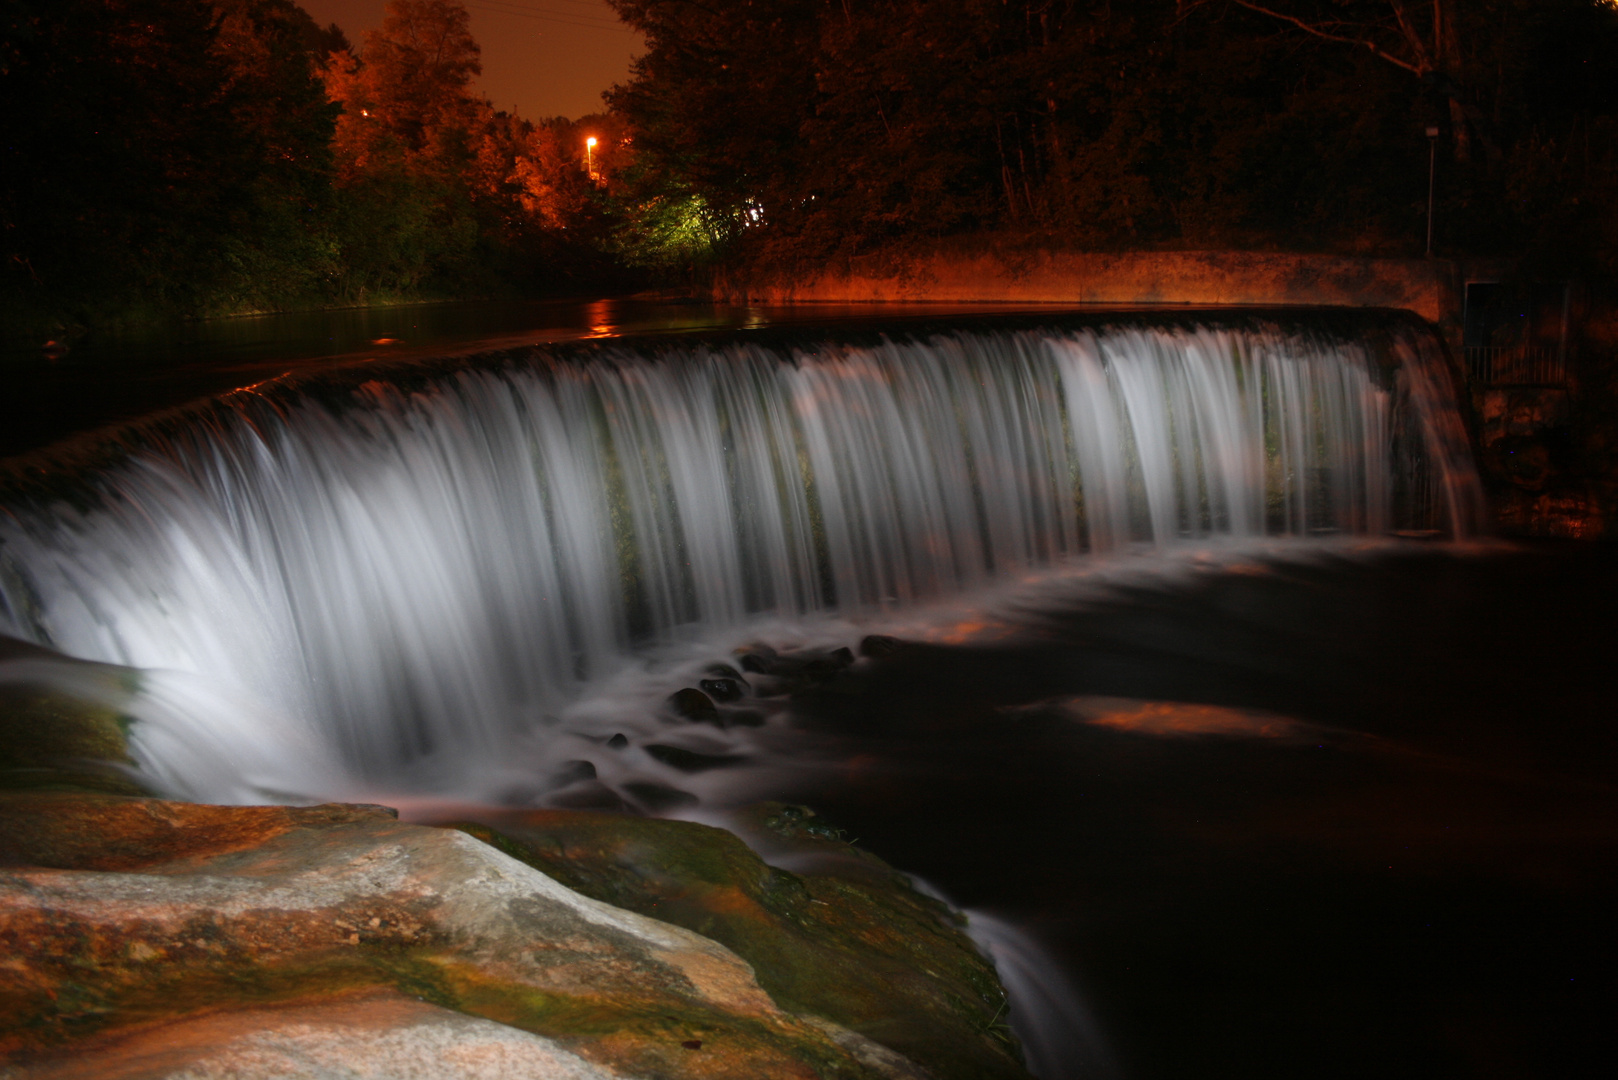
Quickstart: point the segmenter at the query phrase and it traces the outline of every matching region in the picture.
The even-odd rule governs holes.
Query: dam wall
[[[791,303],[860,302],[1067,304],[1178,306],[1325,306],[1404,309],[1418,314],[1436,328],[1452,351],[1460,350],[1467,280],[1498,280],[1509,264],[1414,258],[1383,258],[1274,252],[1214,251],[1169,251],[1112,253],[958,247],[911,255],[875,254],[808,277],[770,276],[721,278],[714,286],[715,299],[733,302]]]

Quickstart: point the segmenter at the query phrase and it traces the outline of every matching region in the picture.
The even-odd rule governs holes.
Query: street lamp
[[[593,151],[598,141],[596,137],[591,136],[586,139],[587,159],[587,173],[592,181],[596,179],[596,173],[593,164]]]
[[[1433,254],[1434,208],[1436,173],[1436,144],[1440,131],[1438,125],[1428,125],[1425,130],[1430,146],[1429,177],[1429,194],[1427,218],[1426,255],[1430,259]]]

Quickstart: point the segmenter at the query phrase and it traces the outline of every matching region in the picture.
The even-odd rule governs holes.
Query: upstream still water
[[[0,352],[0,370],[8,391],[0,405],[0,458],[29,451],[66,437],[275,378],[403,359],[437,357],[460,352],[646,334],[676,334],[844,319],[903,321],[918,318],[917,305],[815,305],[810,309],[760,305],[732,305],[623,298],[585,300],[466,301],[284,313],[161,324],[121,332],[90,334],[62,353],[48,352],[38,343],[9,342]],[[991,306],[925,305],[922,317],[1010,309]]]
[[[115,420],[135,421],[11,465],[0,501],[0,633],[57,652],[0,676],[74,681],[84,663],[133,668],[133,750],[148,781],[176,796],[223,802],[345,800],[392,803],[425,820],[447,807],[575,806],[716,820],[761,797],[804,801],[876,852],[969,909],[1004,970],[1025,973],[1012,1016],[1042,1077],[1580,1076],[1610,1042],[1615,944],[1608,913],[1618,876],[1611,658],[1618,643],[1618,577],[1603,547],[1510,547],[1475,538],[1486,513],[1440,346],[1403,316],[1260,312],[1029,314],[965,319],[859,307],[805,326],[800,312],[627,306],[478,311],[465,305],[436,311],[434,329],[370,322],[277,341],[247,326],[237,347],[184,340],[30,361],[38,421],[19,449]],[[838,673],[811,682],[749,673],[705,723],[674,715],[664,701],[756,643]],[[869,634],[906,641],[852,661]],[[134,417],[219,391],[237,391],[151,419]]]

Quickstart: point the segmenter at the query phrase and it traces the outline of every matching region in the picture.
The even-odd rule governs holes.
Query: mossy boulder
[[[783,1009],[825,1018],[880,1043],[919,1064],[938,1080],[1027,1079],[1007,1023],[1008,1002],[993,968],[962,931],[958,913],[915,890],[908,880],[875,857],[850,846],[796,808],[768,805],[753,814],[761,828],[771,829],[782,843],[835,856],[838,872],[795,874],[770,866],[730,832],[696,823],[567,811],[511,811],[453,824],[589,897],[695,931],[722,944],[750,963],[760,984]]]
[[[0,1018],[0,1057],[17,1077],[42,1076],[100,1054],[112,1060],[145,1030],[205,1027],[208,1015],[347,1008],[358,1000],[393,995],[537,1035],[510,1053],[568,1054],[613,1077],[670,1080],[781,1078],[785,1080],[921,1080],[915,1067],[854,1032],[782,1008],[761,989],[748,965],[728,949],[685,929],[597,902],[462,832],[404,824],[377,807],[222,807],[83,793],[0,793]],[[435,1014],[398,1020],[421,1036],[449,1022]],[[420,1076],[460,1076],[451,1065],[433,1066],[429,1057]],[[252,1080],[277,1074],[260,1070],[229,1073]],[[368,1075],[334,1068],[329,1075]]]
[[[144,794],[143,788],[129,774],[135,764],[129,753],[128,738],[131,719],[117,707],[99,702],[125,700],[135,692],[132,675],[117,669],[85,665],[81,674],[95,692],[81,697],[41,683],[23,681],[0,683],[0,789],[83,790],[122,794]]]

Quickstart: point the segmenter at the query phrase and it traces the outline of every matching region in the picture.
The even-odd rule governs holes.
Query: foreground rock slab
[[[259,1077],[293,1080],[413,1080],[452,1075],[461,1080],[609,1080],[616,1076],[567,1050],[554,1040],[386,991],[346,999],[209,1013],[75,1045],[71,1055],[0,1074],[35,1080],[70,1080],[91,1075],[101,1080],[228,1080]]]
[[[436,1077],[480,1075],[449,1064],[433,1065],[434,1044],[516,1063],[502,1075],[534,1075],[669,1078],[915,1078],[923,1073],[851,1031],[784,1011],[760,988],[749,965],[728,949],[693,932],[583,897],[547,875],[462,832],[403,824],[381,807],[217,807],[111,795],[39,793],[0,795],[0,1018],[0,1050],[12,1076],[366,1076],[335,1059],[331,1024],[310,1019],[359,1015],[371,1039],[352,1048],[365,1061],[418,1054],[424,1071],[386,1075]],[[152,1054],[190,1045],[192,1058],[167,1065]],[[156,1071],[117,1072],[141,1049]]]
[[[805,868],[793,874],[766,863],[733,833],[693,822],[552,810],[490,812],[460,826],[585,895],[701,933],[745,957],[774,1002],[797,1013],[822,1017],[903,1055],[939,1080],[1027,1080],[1006,1021],[1010,1005],[993,968],[963,931],[964,920],[945,905],[916,891],[911,882],[874,856],[839,840],[804,808],[765,803],[754,809],[756,839]]]

